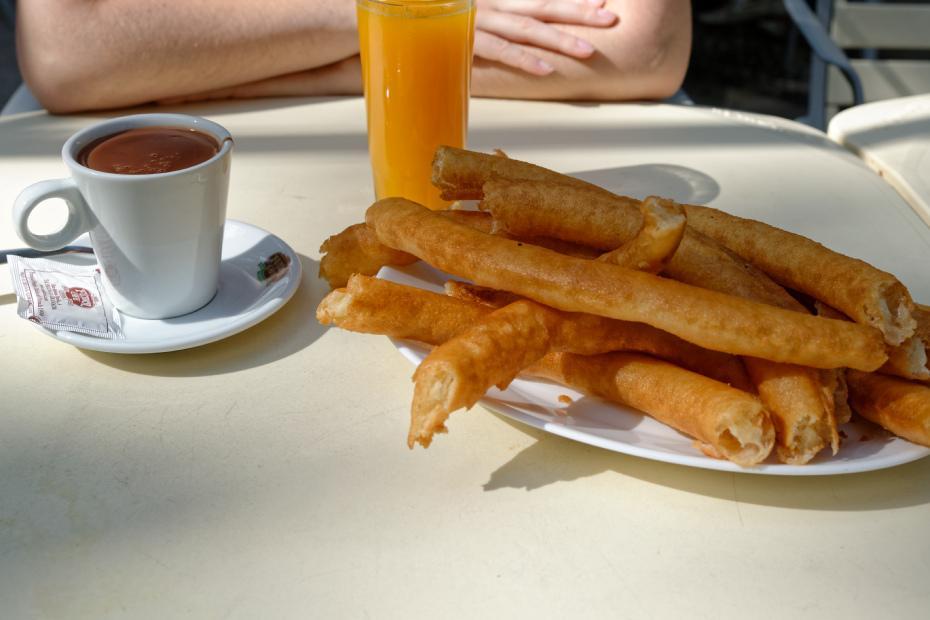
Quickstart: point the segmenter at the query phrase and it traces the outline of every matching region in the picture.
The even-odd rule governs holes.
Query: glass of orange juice
[[[442,209],[449,206],[430,183],[431,161],[437,145],[461,147],[465,144],[474,31],[475,0],[357,0],[358,25],[362,70],[367,112],[368,140],[377,199],[399,195],[434,209]]]

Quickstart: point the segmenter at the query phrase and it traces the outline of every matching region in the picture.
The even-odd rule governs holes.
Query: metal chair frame
[[[827,73],[829,64],[837,67],[849,83],[853,93],[853,105],[859,105],[865,101],[861,79],[845,53],[832,39],[829,34],[829,27],[833,17],[833,0],[816,0],[816,14],[805,0],[783,0],[784,7],[812,49],[811,57],[807,115],[797,120],[821,130],[826,130],[827,84]]]

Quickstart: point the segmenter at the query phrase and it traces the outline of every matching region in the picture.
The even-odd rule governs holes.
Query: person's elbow
[[[79,111],[88,107],[79,96],[75,96],[74,81],[70,75],[53,64],[31,56],[27,61],[20,60],[20,69],[24,82],[38,102],[47,110],[52,113],[65,113]]]
[[[44,108],[53,113],[67,113],[101,107],[94,99],[95,79],[86,63],[86,55],[73,53],[69,48],[68,42],[60,40],[56,41],[34,33],[30,37],[18,31],[17,49],[20,71],[25,83],[35,97]]]
[[[606,49],[606,60],[610,63],[607,78],[601,82],[603,99],[634,99],[657,100],[665,99],[675,94],[682,86],[689,63],[691,50],[691,32],[690,17],[670,23],[659,24],[653,29],[646,29],[637,36],[613,49]]]
[[[637,76],[635,87],[637,91],[637,98],[659,100],[671,97],[682,87],[690,59],[690,35],[684,40],[667,41],[655,45],[647,62],[643,64]]]

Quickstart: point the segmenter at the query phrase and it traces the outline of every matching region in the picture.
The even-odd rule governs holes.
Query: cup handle
[[[41,251],[53,251],[63,248],[90,228],[91,217],[85,199],[72,178],[39,181],[23,190],[16,199],[12,212],[13,224],[18,235],[28,246]],[[34,233],[29,229],[28,220],[31,213],[40,203],[51,198],[61,198],[66,202],[68,209],[68,218],[62,229],[52,234],[44,235]]]

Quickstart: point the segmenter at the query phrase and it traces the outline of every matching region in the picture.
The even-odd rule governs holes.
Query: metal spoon
[[[9,255],[17,255],[26,258],[36,258],[62,254],[79,253],[93,253],[93,248],[86,246],[67,246],[53,251],[41,251],[29,248],[21,248],[4,250],[0,250],[0,264],[6,264]]]

